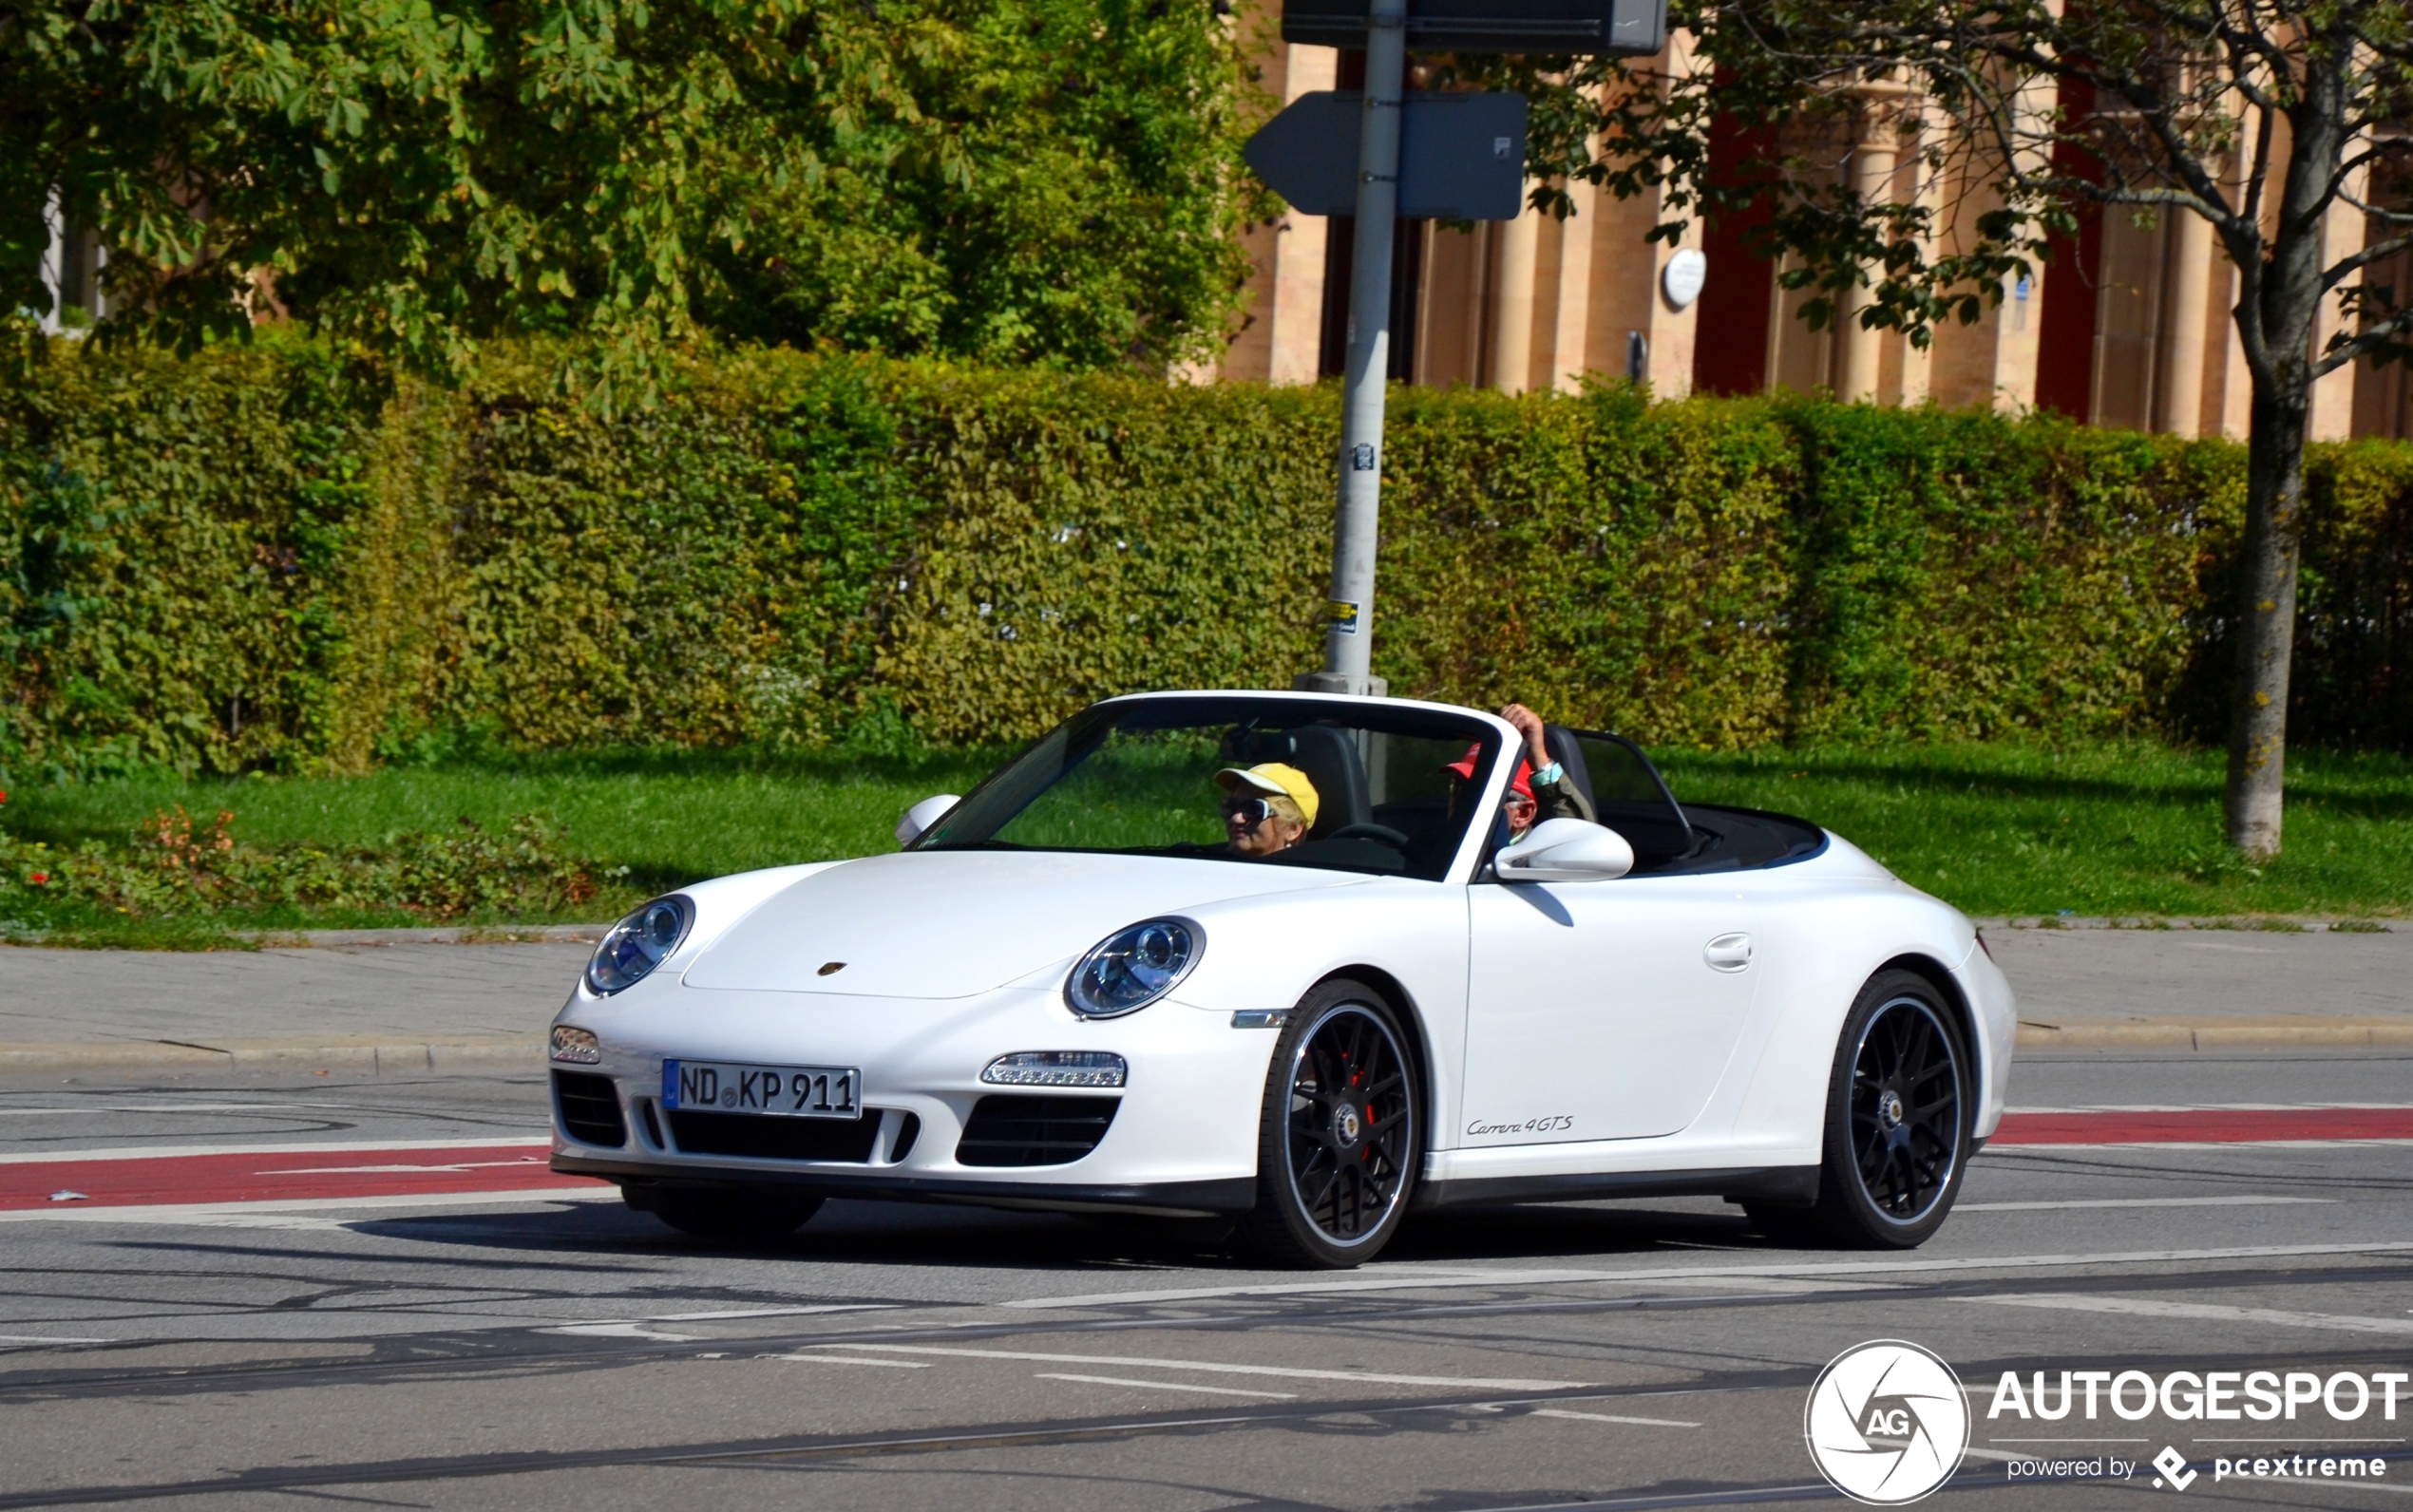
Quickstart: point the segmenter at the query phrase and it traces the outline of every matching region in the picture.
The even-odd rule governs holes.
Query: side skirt
[[[1417,1188],[1411,1206],[1418,1210],[1465,1205],[1688,1196],[1705,1196],[1804,1205],[1815,1202],[1819,1188],[1819,1166],[1732,1168],[1654,1173],[1576,1174],[1424,1181]]]

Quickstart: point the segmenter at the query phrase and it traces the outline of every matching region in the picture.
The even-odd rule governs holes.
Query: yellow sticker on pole
[[[1355,602],[1340,600],[1328,600],[1326,608],[1329,627],[1340,633],[1354,634],[1359,631],[1360,606]]]

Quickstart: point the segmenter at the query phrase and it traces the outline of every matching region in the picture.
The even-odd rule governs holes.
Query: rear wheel
[[[1342,981],[1320,985],[1295,1009],[1273,1055],[1261,1121],[1257,1205],[1240,1222],[1236,1235],[1244,1249],[1260,1258],[1291,1267],[1347,1268],[1371,1260],[1396,1233],[1412,1192],[1422,1143],[1420,1093],[1396,1014],[1375,993],[1358,983]]]
[[[1889,970],[1865,986],[1846,1021],[1831,1077],[1819,1196],[1814,1207],[1787,1209],[1749,1203],[1745,1210],[1771,1237],[1787,1241],[1817,1240],[1856,1248],[1912,1248],[1940,1228],[1965,1179],[1976,1092],[1973,1068],[1958,1026],[1933,984],[1914,973]]]
[[[712,1239],[759,1242],[784,1238],[807,1223],[823,1205],[824,1198],[756,1189],[670,1186],[645,1189],[623,1187],[623,1200],[635,1210],[648,1212],[678,1232]]]

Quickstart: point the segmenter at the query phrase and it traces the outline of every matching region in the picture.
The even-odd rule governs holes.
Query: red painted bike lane
[[[90,1160],[0,1161],[0,1211],[166,1204],[199,1204],[595,1188],[594,1179],[556,1175],[547,1168],[549,1144],[533,1141],[509,1144],[439,1145],[402,1148],[349,1146],[118,1156]]]
[[[1989,1145],[2225,1143],[2413,1140],[2413,1106],[2366,1107],[2119,1109],[2007,1112]]]

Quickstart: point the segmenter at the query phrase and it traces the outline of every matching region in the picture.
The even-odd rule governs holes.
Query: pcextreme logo
[[[1968,1446],[1971,1428],[1968,1405],[1958,1377],[1939,1356],[1917,1345],[1893,1339],[1860,1344],[1831,1361],[1814,1384],[1805,1411],[1805,1438],[1811,1457],[1830,1483],[1852,1499],[1872,1505],[1901,1505],[1925,1498],[1954,1474]]]

